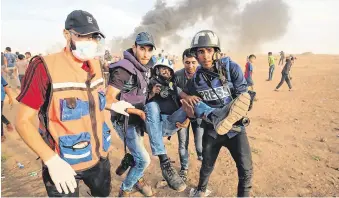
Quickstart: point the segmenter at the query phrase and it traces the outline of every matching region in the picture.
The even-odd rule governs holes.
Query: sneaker
[[[206,197],[205,192],[201,191],[202,190],[192,189],[190,193],[190,197]]]
[[[123,191],[121,188],[119,191],[118,197],[129,197],[131,193],[126,191]]]
[[[186,185],[185,183],[174,168],[172,166],[169,160],[168,162],[161,163],[161,166],[162,174],[164,178],[168,184],[169,187],[177,191],[177,192],[181,192],[185,190],[186,189]]]
[[[154,195],[153,194],[151,186],[147,185],[144,179],[145,178],[140,178],[137,183],[136,183],[134,187],[142,194],[146,197],[150,197]]]
[[[181,177],[184,182],[186,182],[188,178],[188,170],[184,169],[181,169],[179,172],[179,176]]]
[[[240,94],[236,99],[233,100],[231,104],[226,106],[222,108],[219,108],[215,110],[208,116],[213,124],[216,131],[219,135],[223,135],[229,132],[232,128],[234,123],[238,121],[246,115],[249,109],[251,98],[248,92]]]

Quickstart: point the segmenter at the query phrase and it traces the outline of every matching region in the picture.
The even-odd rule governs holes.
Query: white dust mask
[[[74,50],[72,50],[73,55],[79,60],[82,61],[87,61],[93,59],[97,54],[98,49],[98,45],[96,42],[92,41],[76,41],[75,44],[76,49]]]

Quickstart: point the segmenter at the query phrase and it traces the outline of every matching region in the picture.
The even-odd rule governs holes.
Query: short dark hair
[[[192,52],[190,48],[189,48],[185,50],[182,55],[182,59],[183,61],[185,57],[189,58],[194,57],[195,59],[195,54]]]
[[[26,52],[25,55],[27,55],[27,54],[31,56],[31,53],[30,52]]]
[[[268,55],[272,55],[272,52],[268,52]]]
[[[252,54],[250,55],[249,55],[248,59],[255,58],[257,57],[253,54]]]
[[[11,52],[11,48],[10,47],[6,47],[5,50]]]
[[[19,54],[18,57],[19,60],[21,60],[25,59],[25,56],[23,54]]]

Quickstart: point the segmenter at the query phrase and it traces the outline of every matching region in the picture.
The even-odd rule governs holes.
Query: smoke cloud
[[[258,50],[263,43],[278,39],[286,33],[289,20],[287,4],[281,0],[267,0],[253,1],[247,4],[242,12],[239,10],[240,0],[182,0],[174,6],[168,6],[164,0],[157,0],[155,4],[154,9],[149,11],[143,16],[141,24],[135,28],[133,33],[126,38],[115,38],[112,42],[112,51],[130,48],[134,42],[136,36],[139,32],[146,31],[153,35],[157,48],[165,49],[172,48],[182,43],[183,39],[177,32],[190,27],[200,22],[209,21],[211,29],[217,33],[221,40],[222,44],[229,45],[225,42],[232,42],[233,49],[226,48],[232,50],[244,51],[244,49],[249,50]],[[182,50],[189,47],[185,41],[186,46],[180,46]]]
[[[273,41],[283,36],[287,31],[288,23],[290,19],[288,12],[289,8],[287,4],[281,0],[262,0],[260,1],[255,1],[247,4],[245,8],[240,15],[240,25],[238,31],[239,35],[238,40],[238,45],[248,50],[257,50],[260,46],[266,42]]]

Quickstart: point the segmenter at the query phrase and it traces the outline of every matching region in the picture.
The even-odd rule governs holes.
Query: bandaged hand
[[[70,164],[69,164],[58,156],[59,155],[54,155],[53,157],[45,162],[45,164],[48,168],[49,174],[52,180],[55,185],[58,192],[61,193],[64,191],[65,194],[68,194],[69,192],[74,193],[76,188],[77,188],[77,183],[75,177],[77,175],[75,171],[73,169]]]
[[[121,101],[119,101],[115,103],[112,103],[111,108],[109,108],[117,113],[127,116],[129,116],[129,115],[126,111],[126,109],[131,108],[136,108],[133,105],[123,100]]]

